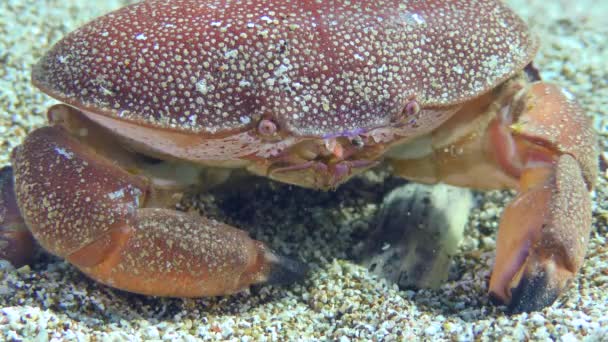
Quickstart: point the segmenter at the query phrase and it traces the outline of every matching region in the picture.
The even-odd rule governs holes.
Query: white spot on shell
[[[64,149],[59,147],[55,147],[55,151],[60,155],[64,156],[67,159],[72,159],[73,157],[73,153],[69,152]]]
[[[569,101],[573,101],[575,98],[575,96],[568,90],[564,88],[562,88],[560,89],[565,98]]]
[[[412,17],[416,23],[420,25],[420,24],[424,24],[425,22],[424,18],[420,15],[416,13],[415,12],[412,16]]]
[[[124,189],[119,189],[119,190],[109,193],[108,196],[111,200],[114,200],[119,199],[124,197]]]
[[[196,90],[201,93],[203,94],[207,94],[209,90],[209,88],[206,81],[203,78],[196,83]]]
[[[235,58],[238,56],[238,50],[234,49],[233,50],[227,51],[224,56],[225,56],[226,59],[230,59]]]

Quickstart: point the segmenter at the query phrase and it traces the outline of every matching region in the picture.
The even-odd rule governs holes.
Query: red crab
[[[49,126],[34,130],[12,154],[12,168],[4,168],[0,191],[0,220],[4,258],[23,263],[31,249],[30,233],[48,251],[62,257],[95,280],[123,290],[152,295],[193,297],[234,293],[255,283],[294,281],[306,267],[278,255],[242,231],[221,222],[172,210],[178,194],[198,184],[208,186],[227,179],[231,170],[242,169],[283,182],[319,189],[331,189],[379,163],[390,163],[395,175],[419,182],[441,182],[480,189],[515,188],[519,196],[505,209],[498,232],[496,261],[490,282],[490,294],[516,311],[535,310],[551,304],[577,272],[583,262],[591,223],[590,191],[595,183],[597,168],[596,137],[586,116],[569,91],[541,81],[531,65],[538,46],[523,21],[498,0],[458,1],[291,1],[159,0],[137,3],[93,20],[57,43],[33,69],[32,80],[39,89],[64,103],[48,109]]]

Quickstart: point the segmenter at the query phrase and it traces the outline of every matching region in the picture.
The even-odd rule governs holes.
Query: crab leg
[[[305,269],[301,264],[276,255],[262,243],[252,239],[243,231],[214,220],[160,207],[171,201],[163,200],[171,192],[156,185],[154,179],[142,175],[141,170],[136,169],[133,154],[113,146],[110,152],[102,149],[85,133],[79,137],[60,124],[35,130],[14,152],[12,159],[15,176],[14,189],[25,222],[35,237],[46,250],[64,258],[92,278],[108,285],[128,291],[149,295],[191,297],[236,293],[254,283],[285,283],[299,278]],[[106,156],[111,153],[112,159]]]
[[[31,262],[34,249],[34,239],[23,221],[16,202],[13,186],[13,179],[12,168],[6,167],[0,170],[0,259],[8,260],[14,267],[20,267]]]
[[[508,304],[511,312],[531,311],[540,309],[551,304],[573,278],[581,266],[585,254],[591,227],[591,204],[589,192],[594,186],[597,169],[596,138],[589,119],[568,92],[550,84],[537,82],[530,84],[515,83],[506,85],[493,102],[490,98],[481,98],[467,106],[445,125],[428,138],[432,152],[421,159],[392,159],[396,173],[407,178],[429,182],[442,182],[481,189],[516,188],[519,194],[506,208],[500,221],[497,239],[496,259],[490,282],[490,294],[496,301]]]

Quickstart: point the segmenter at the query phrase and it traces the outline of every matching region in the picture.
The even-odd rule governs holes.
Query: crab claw
[[[513,312],[536,311],[552,304],[576,273],[580,267],[584,258],[591,222],[591,203],[579,165],[570,155],[563,155],[558,160],[554,170],[540,169],[529,169],[522,175],[521,186],[526,191],[521,194],[505,209],[499,226],[496,261],[490,284],[490,293],[496,299],[509,304],[509,310]],[[539,178],[546,177],[544,181],[534,182]]]
[[[511,114],[515,120],[508,135],[503,135],[498,150],[502,155],[497,159],[511,163],[505,170],[519,170],[519,194],[505,210],[500,223],[497,239],[496,259],[490,282],[490,294],[494,300],[508,305],[509,311],[513,313],[535,311],[551,305],[576,275],[583,262],[591,226],[591,200],[588,192],[593,187],[597,170],[596,139],[589,120],[568,93],[554,86],[542,83],[535,83],[516,97]],[[509,155],[504,151],[511,151],[515,155]],[[502,125],[497,132],[506,127]]]
[[[46,250],[65,259],[90,277],[102,283],[127,291],[155,296],[191,297],[212,296],[236,293],[254,284],[285,284],[300,280],[306,271],[306,265],[274,254],[264,243],[251,239],[246,232],[216,220],[163,207],[181,185],[165,186],[166,180],[157,178],[137,156],[119,146],[94,144],[99,141],[110,141],[102,132],[91,130],[78,130],[82,135],[72,135],[62,124],[38,129],[31,133],[12,155],[14,174],[9,185],[1,186],[0,200],[8,198],[13,208],[17,202],[25,222],[35,238]],[[18,213],[5,204],[0,207]],[[116,159],[107,158],[111,153]]]

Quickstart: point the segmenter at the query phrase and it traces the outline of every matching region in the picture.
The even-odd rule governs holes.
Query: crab
[[[489,282],[489,295],[515,312],[537,310],[551,304],[572,281],[583,262],[591,226],[591,198],[597,171],[596,137],[590,121],[569,91],[542,81],[531,63],[539,45],[523,21],[499,1],[285,1],[263,0],[234,1],[152,0],[130,5],[92,21],[63,38],[32,68],[33,85],[62,102],[48,109],[48,126],[33,130],[11,154],[11,166],[3,169],[0,178],[0,235],[3,241],[0,255],[17,265],[28,262],[35,241],[52,254],[62,257],[92,279],[126,291],[155,296],[193,297],[232,294],[255,284],[290,283],[301,279],[306,270],[305,263],[281,256],[245,232],[218,220],[174,210],[184,191],[205,190],[231,179],[231,174],[243,172],[313,189],[330,190],[376,165],[387,165],[396,176],[422,183],[442,183],[478,189],[517,189],[516,198],[505,208],[498,230],[495,262]]]

